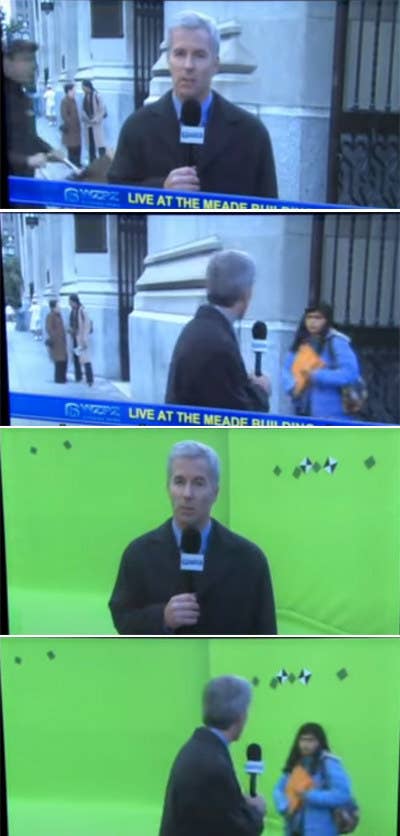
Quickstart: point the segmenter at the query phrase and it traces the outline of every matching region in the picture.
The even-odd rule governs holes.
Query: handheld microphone
[[[264,764],[262,760],[262,750],[259,744],[254,743],[248,745],[246,752],[247,761],[245,766],[245,770],[250,776],[249,785],[251,798],[257,795],[256,785],[257,779],[257,775],[264,773]]]
[[[252,325],[252,349],[255,353],[255,376],[262,376],[262,354],[266,352],[267,348],[267,326],[265,322],[257,321]]]
[[[184,573],[185,591],[192,594],[194,591],[194,572],[203,572],[204,566],[204,555],[200,553],[201,543],[201,535],[197,528],[192,527],[188,527],[183,530],[180,549],[180,570]]]
[[[195,166],[196,152],[195,146],[204,144],[205,128],[200,126],[201,118],[201,106],[197,99],[189,98],[184,101],[182,105],[181,116],[180,143],[188,145],[187,151],[188,165]]]

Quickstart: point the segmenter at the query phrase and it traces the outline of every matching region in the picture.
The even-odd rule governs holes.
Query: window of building
[[[91,38],[123,38],[123,7],[122,0],[91,0]]]
[[[75,229],[75,253],[103,253],[107,252],[107,231],[106,216],[98,214],[94,215],[83,213],[78,213],[74,215]]]

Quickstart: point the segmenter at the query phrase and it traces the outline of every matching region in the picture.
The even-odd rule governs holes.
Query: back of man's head
[[[213,255],[208,263],[206,273],[206,281],[207,299],[212,304],[228,308],[245,299],[250,295],[255,279],[255,264],[250,255],[243,251],[233,250],[223,250]]]
[[[203,721],[205,725],[225,731],[244,717],[248,710],[252,695],[252,688],[247,679],[235,676],[221,676],[208,682],[203,692]]]
[[[191,29],[203,29],[208,33],[210,40],[210,46],[212,52],[218,59],[220,43],[220,35],[215,20],[211,17],[197,11],[187,10],[183,10],[174,16],[169,25],[167,31],[167,51],[170,51],[172,44],[172,33],[176,28]]]

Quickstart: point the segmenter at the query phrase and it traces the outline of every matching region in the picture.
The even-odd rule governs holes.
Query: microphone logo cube
[[[202,572],[204,568],[204,555],[200,553],[191,553],[181,552],[180,567],[181,571]]]
[[[205,137],[205,128],[200,126],[192,126],[181,124],[180,133],[180,143],[194,145],[194,144],[203,145]]]

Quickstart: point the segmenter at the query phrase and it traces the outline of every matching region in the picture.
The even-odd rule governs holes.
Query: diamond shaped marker
[[[49,660],[51,660],[55,659],[55,653],[53,651],[49,651],[47,654],[47,658],[48,656]]]
[[[296,680],[296,676],[292,673],[291,673],[288,678],[289,681],[292,685]]]
[[[279,685],[278,681],[276,677],[273,677],[270,682],[270,687],[274,689]]]
[[[15,657],[14,661],[15,661],[16,664],[22,664],[22,658],[20,657]]]
[[[281,669],[275,677],[280,684],[284,684],[288,679],[288,675],[285,669]]]
[[[257,686],[261,683],[260,682],[259,678],[255,676],[252,680],[252,684],[255,686]]]
[[[317,462],[313,462],[315,463],[312,466],[312,470],[317,473],[322,469],[321,465]]]
[[[30,451],[32,454],[36,454],[37,453],[37,449],[36,447],[32,447],[31,446]]]
[[[337,460],[331,457],[328,457],[325,462],[323,467],[326,472],[330,474],[333,474],[338,464]]]
[[[300,468],[298,467],[296,467],[293,471],[292,476],[297,479],[301,476],[302,472]]]
[[[298,678],[300,683],[307,686],[312,676],[312,672],[306,669],[302,669],[300,673]]]
[[[65,441],[63,445],[66,449],[70,450],[72,446],[71,442],[67,441]]]
[[[273,473],[277,476],[279,476],[282,472],[281,468],[278,466],[276,466],[273,471]]]
[[[367,469],[370,469],[376,465],[376,461],[374,457],[373,456],[369,456],[364,462],[364,466],[365,465]]]
[[[344,667],[337,672],[337,676],[340,680],[344,680],[349,675],[346,669]]]

